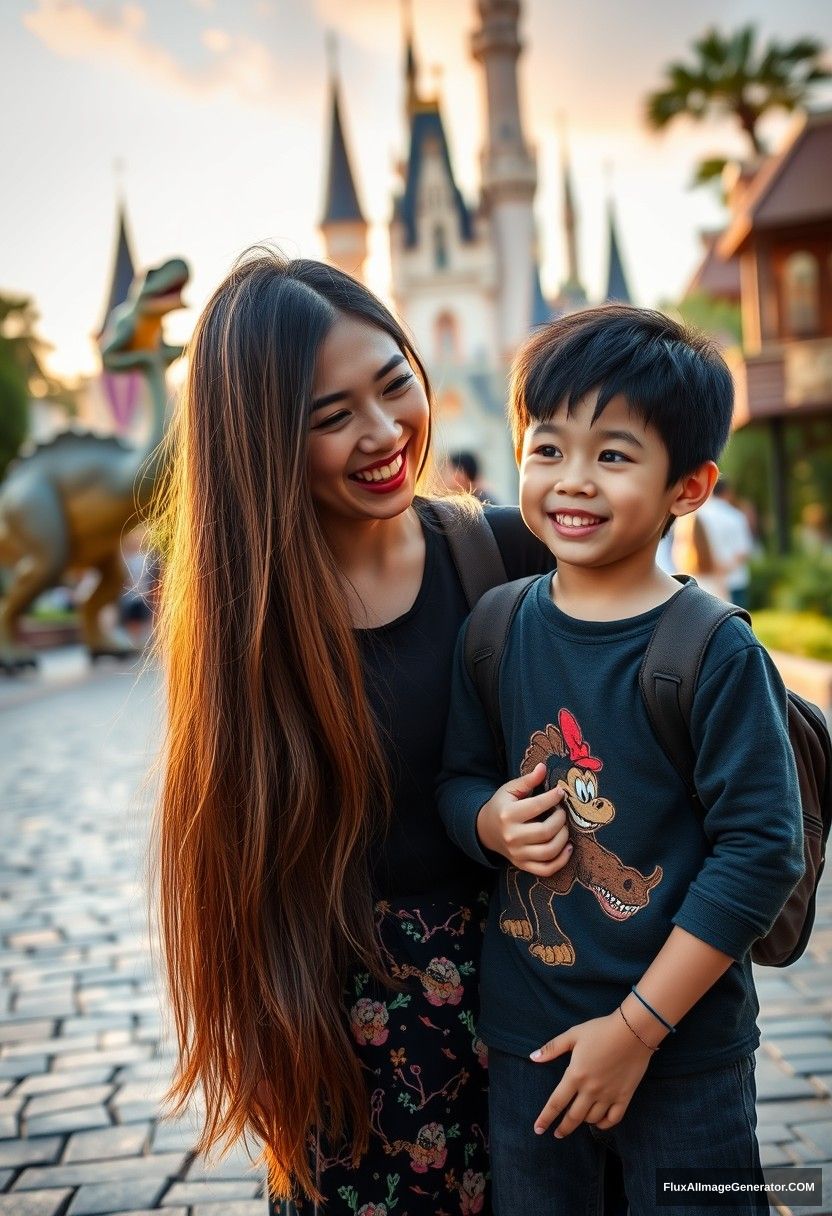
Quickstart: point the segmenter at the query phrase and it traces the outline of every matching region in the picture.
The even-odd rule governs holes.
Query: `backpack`
[[[695,756],[689,730],[691,711],[699,673],[711,637],[722,622],[734,615],[750,623],[749,613],[704,591],[693,581],[681,575],[682,591],[670,600],[655,626],[639,674],[640,690],[654,734],[684,782],[698,813],[704,814],[694,784]],[[822,710],[788,689],[788,730],[798,775],[802,813],[805,871],[768,933],[752,945],[751,956],[755,963],[784,968],[804,954],[814,921],[817,889],[824,867],[826,845],[832,823],[832,742]],[[505,759],[499,711],[499,669],[511,625],[523,599],[537,578],[529,577],[493,589],[484,596],[469,618],[465,647],[465,664],[485,709],[499,753]]]

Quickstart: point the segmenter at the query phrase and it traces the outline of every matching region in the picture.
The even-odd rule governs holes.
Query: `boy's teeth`
[[[403,463],[403,455],[399,454],[390,464],[365,472],[358,472],[354,474],[357,479],[370,482],[371,481],[378,482],[391,479],[397,475],[401,470]]]
[[[578,527],[590,525],[601,521],[598,517],[594,517],[578,516],[559,513],[555,516],[558,523],[563,526],[572,527]]]

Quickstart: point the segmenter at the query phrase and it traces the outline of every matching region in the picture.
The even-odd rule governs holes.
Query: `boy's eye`
[[[614,450],[605,450],[599,454],[599,461],[605,463],[616,463],[631,462],[631,458],[622,452]]]
[[[397,377],[384,388],[384,395],[388,395],[403,389],[410,384],[414,377],[412,371]]]
[[[311,430],[321,430],[328,429],[338,424],[349,416],[349,412],[345,410],[341,410],[334,414],[320,420],[312,425]]]
[[[546,444],[540,445],[535,449],[535,454],[539,455],[547,459],[552,459],[560,457],[562,454],[560,450],[557,446],[550,444]]]

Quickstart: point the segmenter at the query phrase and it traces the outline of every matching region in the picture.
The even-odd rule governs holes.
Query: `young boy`
[[[598,1211],[606,1148],[621,1156],[631,1212],[655,1212],[657,1167],[760,1169],[755,1127],[754,1051],[759,1041],[749,947],[768,930],[803,870],[801,812],[782,681],[747,625],[733,618],[721,623],[709,645],[697,685],[691,721],[700,809],[653,735],[637,681],[653,627],[679,584],[655,564],[658,542],[674,518],[695,511],[709,497],[730,426],[733,396],[728,368],[714,348],[661,314],[612,305],[573,314],[535,333],[515,360],[509,409],[521,472],[521,510],[526,523],[557,558],[557,572],[534,583],[517,612],[504,650],[499,687],[507,772],[496,758],[491,731],[458,646],[439,807],[453,840],[481,863],[505,862],[492,900],[483,956],[480,1033],[490,1050],[492,1172],[498,1216],[570,1216]],[[733,1193],[732,1212],[768,1213],[764,1194]],[[675,1214],[702,1212],[694,1194]]]

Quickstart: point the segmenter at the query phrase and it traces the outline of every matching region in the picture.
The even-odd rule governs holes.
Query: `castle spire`
[[[632,299],[623,263],[617,232],[612,194],[608,192],[607,209],[608,241],[609,254],[608,259],[608,268],[605,300],[623,303],[631,303]]]
[[[412,11],[412,5],[411,0],[402,0],[402,13],[405,49],[405,116],[407,124],[419,105],[418,82],[418,68],[414,49]]]
[[[359,278],[363,278],[363,265],[367,255],[367,223],[362,212],[349,157],[342,117],[334,35],[327,38],[330,64],[330,114],[329,157],[325,190],[324,208],[320,226],[328,260],[341,269]]]
[[[107,319],[114,308],[126,300],[135,274],[135,263],[128,234],[126,207],[123,192],[119,188],[117,208],[117,230],[109,292],[102,320],[98,332],[102,333],[106,325]]]

